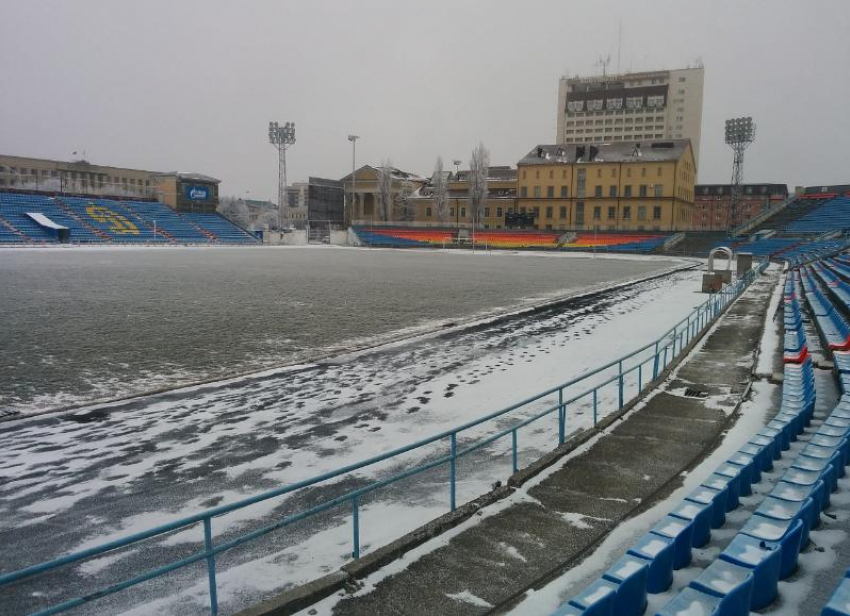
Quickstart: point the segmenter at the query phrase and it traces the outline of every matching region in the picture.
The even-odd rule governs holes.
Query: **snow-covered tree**
[[[433,203],[435,208],[437,219],[442,223],[448,222],[448,215],[449,211],[448,204],[449,204],[447,179],[443,170],[443,162],[441,157],[438,157],[436,163],[432,179]]]
[[[412,183],[408,178],[401,181],[401,190],[396,196],[396,202],[397,210],[393,220],[408,222],[415,220],[414,205],[412,201],[412,196],[414,191]]]
[[[469,188],[468,186],[469,195],[468,199],[472,214],[473,224],[477,224],[481,207],[486,201],[488,193],[487,182],[490,160],[489,152],[482,143],[480,143],[472,152],[470,163]]]
[[[392,192],[393,182],[393,169],[391,161],[385,160],[380,167],[376,169],[377,176],[378,218],[382,221],[389,222],[393,213],[394,207],[394,197]]]

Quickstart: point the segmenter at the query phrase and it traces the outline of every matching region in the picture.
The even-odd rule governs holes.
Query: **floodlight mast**
[[[755,140],[756,127],[751,117],[740,117],[727,120],[725,124],[725,143],[733,149],[734,157],[731,184],[731,198],[728,228],[730,232],[741,222],[737,220],[739,213],[743,175],[744,150]]]
[[[349,205],[348,217],[344,217],[344,224],[350,224],[350,222],[357,214],[356,176],[356,140],[360,138],[358,135],[350,134],[347,139],[352,143],[352,181],[351,202]]]
[[[294,122],[287,122],[281,127],[278,122],[269,122],[269,142],[278,150],[279,158],[278,205],[279,209],[278,229],[283,229],[285,221],[289,220],[289,210],[287,200],[286,150],[296,142]]]

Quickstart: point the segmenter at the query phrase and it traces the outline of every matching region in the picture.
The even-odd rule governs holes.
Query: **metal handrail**
[[[160,526],[0,576],[0,587],[119,549],[199,523],[203,524],[205,550],[84,596],[71,599],[36,613],[40,616],[62,612],[201,561],[207,561],[211,615],[218,615],[215,555],[342,504],[351,503],[353,525],[352,558],[360,558],[359,498],[382,487],[446,464],[450,467],[450,510],[456,510],[457,460],[510,434],[512,443],[512,471],[518,471],[518,429],[558,411],[558,445],[566,441],[567,407],[588,396],[592,397],[593,425],[598,423],[598,392],[603,386],[618,383],[618,410],[625,406],[625,380],[630,374],[637,372],[638,396],[647,383],[654,381],[682,350],[707,327],[768,265],[764,260],[758,267],[707,300],[654,341],[586,373],[502,409],[434,435],[359,462],[347,465],[326,473],[225,505],[214,507]],[[324,502],[218,545],[213,542],[211,519],[251,505],[300,490],[408,453],[445,439],[449,439],[449,453]],[[459,449],[457,437],[460,433],[505,415],[556,393],[559,401],[508,427]],[[614,375],[569,398],[564,397],[565,390],[616,366],[617,370]],[[625,364],[649,349],[653,352],[630,367]],[[644,382],[644,365],[652,362],[652,378]]]

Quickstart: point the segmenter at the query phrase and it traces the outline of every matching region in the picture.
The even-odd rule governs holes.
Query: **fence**
[[[200,562],[206,562],[211,615],[218,615],[216,572],[216,556],[267,534],[341,505],[350,506],[352,525],[352,558],[360,558],[360,504],[363,497],[381,488],[438,467],[447,466],[449,471],[449,509],[457,508],[457,464],[460,459],[502,439],[510,438],[511,472],[519,471],[519,430],[552,415],[557,423],[557,445],[566,442],[569,409],[582,405],[592,412],[593,426],[605,415],[601,392],[607,387],[613,390],[614,410],[621,409],[659,375],[767,267],[766,259],[758,267],[707,300],[655,341],[588,373],[505,408],[441,433],[358,463],[352,464],[321,475],[229,504],[212,508],[158,527],[0,576],[0,588],[64,567],[182,529],[200,525],[203,535],[203,550],[183,559],[152,569],[116,584],[107,586],[87,595],[70,599],[38,612],[38,615],[54,614],[77,607]],[[216,543],[213,536],[212,519],[263,501],[291,494],[440,442],[445,443],[445,454],[365,486],[325,500],[309,508],[227,541]],[[475,428],[501,419],[549,398],[554,402],[532,412],[508,427],[469,442],[462,442],[459,436]]]

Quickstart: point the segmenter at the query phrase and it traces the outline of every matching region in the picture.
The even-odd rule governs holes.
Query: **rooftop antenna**
[[[610,54],[604,58],[600,56],[599,60],[596,62],[596,66],[602,66],[602,72],[603,82],[606,81],[607,75],[607,68],[611,61]]]
[[[618,27],[618,34],[617,57],[617,63],[616,67],[617,71],[617,74],[621,74],[621,68],[620,64],[621,56],[622,32],[622,20],[620,20]]]

